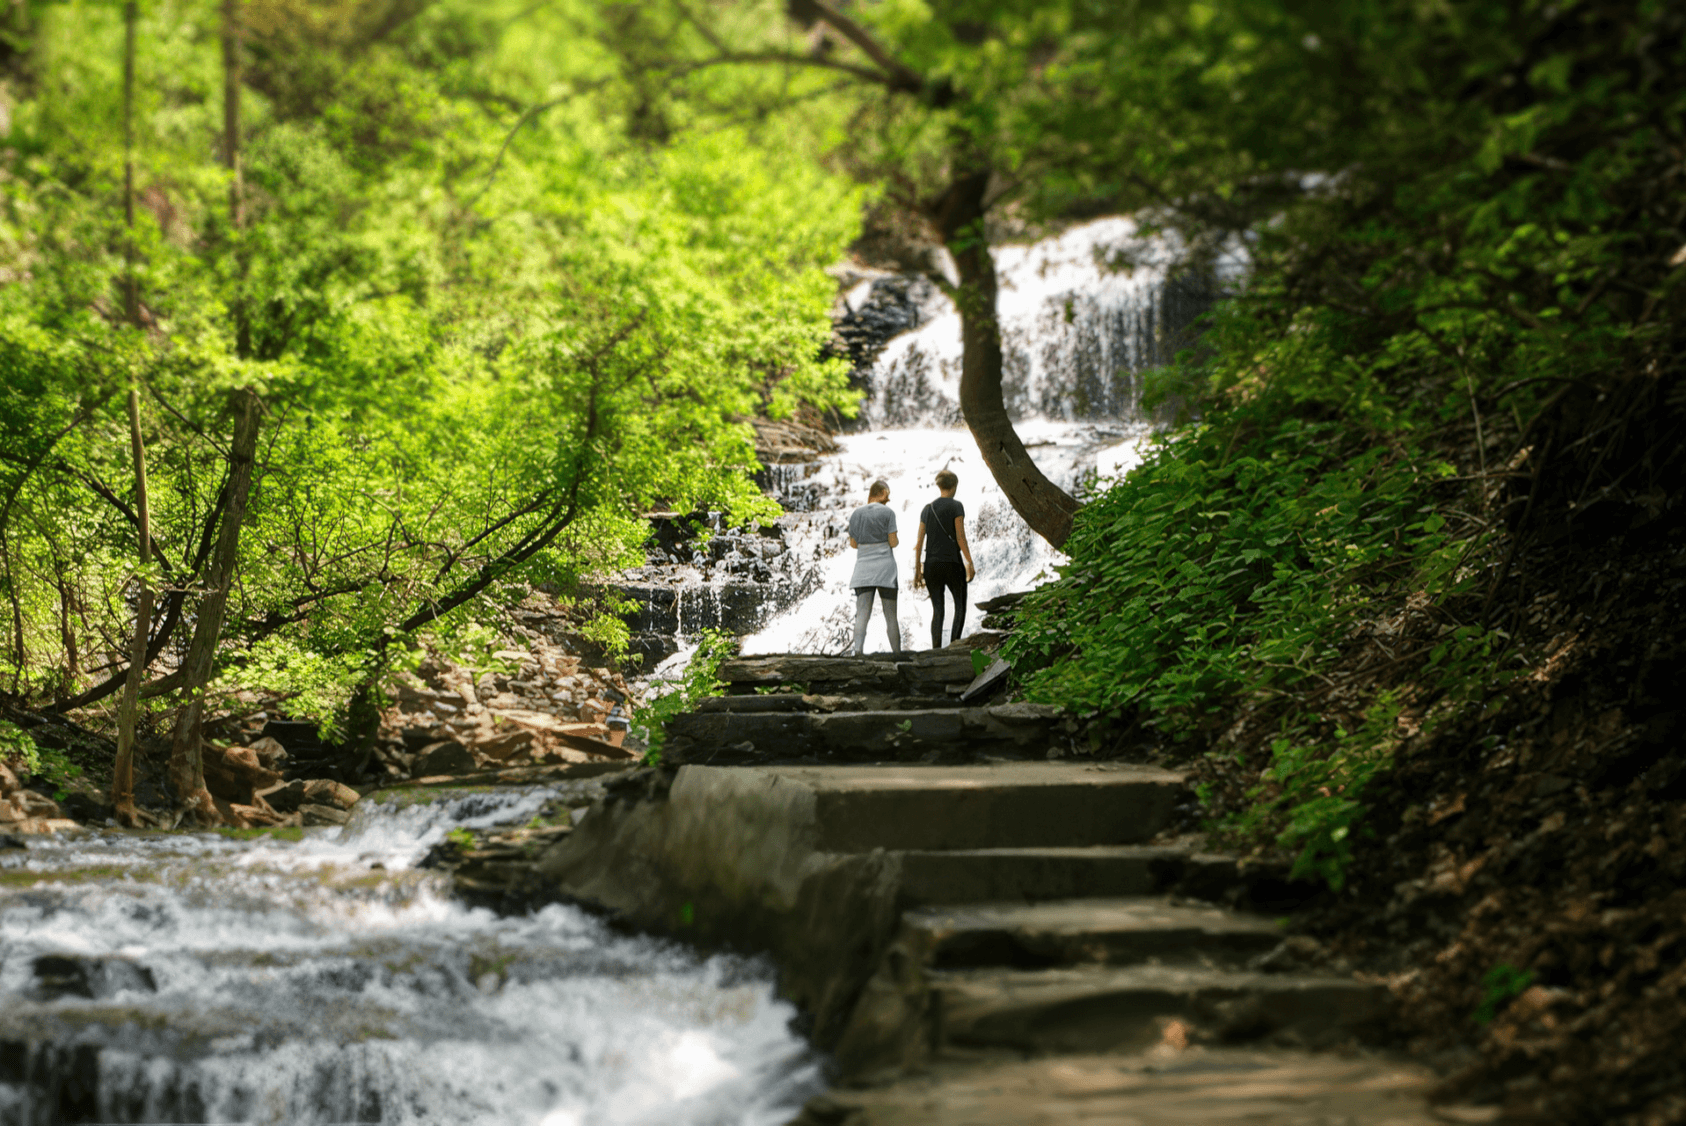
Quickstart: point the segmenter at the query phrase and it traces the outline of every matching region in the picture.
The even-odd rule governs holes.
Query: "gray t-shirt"
[[[850,516],[848,528],[850,535],[860,544],[887,543],[889,535],[898,531],[895,512],[887,504],[870,503],[856,509]]]
[[[897,532],[896,515],[886,504],[870,503],[853,511],[849,523],[849,533],[859,546],[850,584],[852,589],[878,588],[884,591],[894,591],[898,587],[896,562],[888,541],[890,534]]]

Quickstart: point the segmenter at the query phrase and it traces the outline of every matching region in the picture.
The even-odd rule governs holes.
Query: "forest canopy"
[[[581,574],[625,562],[648,534],[641,513],[709,507],[744,522],[774,511],[748,478],[755,463],[749,416],[806,408],[851,411],[839,361],[820,358],[835,283],[823,273],[858,230],[859,189],[813,160],[791,160],[812,135],[772,122],[720,123],[654,144],[632,135],[612,57],[590,31],[590,8],[380,3],[251,3],[240,10],[236,112],[227,108],[223,11],[203,3],[134,4],[132,82],[126,106],[123,5],[35,3],[14,7],[5,43],[4,285],[0,287],[0,566],[7,608],[0,686],[59,707],[111,695],[123,670],[137,577],[159,590],[150,647],[181,659],[230,497],[233,418],[242,396],[256,397],[255,450],[220,663],[351,686],[383,659],[390,635],[406,634],[520,581],[548,581],[567,592]],[[150,475],[151,562],[141,569],[125,394],[138,390],[139,433]],[[125,114],[133,188],[125,193]]]

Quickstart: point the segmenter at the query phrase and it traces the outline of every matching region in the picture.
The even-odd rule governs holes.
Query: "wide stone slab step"
[[[679,715],[664,725],[670,740],[665,752],[672,761],[722,765],[804,761],[827,762],[907,762],[936,759],[954,761],[996,756],[1041,757],[1069,741],[1064,718],[1057,709],[1037,704],[1015,703],[984,707],[889,711],[760,710],[712,709]]]
[[[904,913],[904,928],[926,953],[928,964],[936,968],[996,966],[1023,967],[1100,963],[1114,964],[1149,963],[1236,968],[1276,947],[1283,934],[1272,920],[1211,907],[1173,904],[1161,897],[1069,899],[1033,904],[1002,902],[919,908]]]
[[[794,845],[826,853],[868,852],[875,849],[925,851],[957,849],[1062,847],[1137,844],[1163,829],[1184,787],[1181,774],[1146,766],[1021,762],[980,765],[680,767],[670,794],[671,803],[699,803],[746,824],[763,825]]]
[[[1342,977],[1245,973],[1163,966],[1083,967],[1037,970],[968,970],[930,973],[928,980],[940,1003],[941,1040],[960,1045],[1007,1047],[1034,1052],[1134,1051],[1162,1041],[1167,1020],[1178,1020],[1196,1036],[1217,1041],[1238,1041],[1275,1035],[1314,1045],[1332,1043],[1383,1017],[1388,999],[1386,987]]]
[[[935,708],[959,709],[965,705],[959,697],[877,695],[834,696],[790,693],[767,695],[709,697],[699,702],[693,711],[704,714],[829,713],[841,712],[927,710]]]
[[[1026,1059],[987,1058],[942,1060],[894,1083],[863,1087],[840,1086],[812,1099],[791,1126],[1210,1126],[1439,1126],[1453,1122],[1492,1122],[1500,1118],[1500,1107],[1429,1107],[1437,1076],[1425,1066],[1386,1058],[1316,1054],[1269,1049],[1180,1047],[1174,1040],[1136,1056],[1090,1055]]]
[[[802,684],[807,692],[870,691],[906,690],[918,694],[945,694],[952,685],[957,691],[972,681],[977,674],[969,652],[928,651],[921,653],[844,657],[803,654],[768,655],[736,658],[723,662],[717,675],[733,693],[750,693],[759,688]]]
[[[903,902],[915,906],[1011,900],[1019,903],[1087,896],[1142,896],[1170,890],[1182,878],[1193,856],[1186,849],[1158,846],[1126,845],[1116,846],[955,849],[932,851],[908,851],[901,854],[901,882]]]

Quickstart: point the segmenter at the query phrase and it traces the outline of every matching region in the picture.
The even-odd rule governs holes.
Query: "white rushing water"
[[[546,804],[571,800],[556,790],[472,794],[437,804],[388,809],[367,798],[349,827],[311,831],[303,841],[238,841],[207,834],[91,834],[0,852],[0,1123],[85,1122],[397,1123],[504,1126],[770,1126],[787,1121],[822,1084],[817,1062],[789,1026],[795,1011],[774,998],[769,968],[732,959],[704,959],[671,944],[622,936],[577,909],[553,904],[525,917],[505,918],[453,901],[444,878],[415,864],[451,827],[525,823]],[[67,967],[82,986],[56,996],[47,980]]]
[[[968,591],[967,634],[981,627],[980,601],[1054,577],[1052,568],[1064,558],[1027,527],[983,466],[970,433],[963,429],[926,428],[870,431],[841,436],[842,452],[824,460],[806,480],[814,509],[785,519],[790,551],[818,571],[814,590],[743,641],[743,653],[847,652],[851,641],[854,601],[848,585],[856,554],[847,545],[848,513],[866,502],[870,484],[880,477],[889,483],[901,541],[896,554],[902,588],[897,607],[904,648],[923,649],[930,647],[931,606],[926,592],[911,589],[917,523],[924,505],[939,496],[932,482],[937,471],[948,468],[961,479],[956,496],[966,508],[965,528],[978,575]],[[1113,477],[1139,462],[1148,427],[1138,424],[1062,423],[1042,420],[1019,425],[1020,434],[1045,474],[1070,491],[1096,476]],[[881,614],[875,609],[867,640],[868,651],[888,651],[890,645]]]

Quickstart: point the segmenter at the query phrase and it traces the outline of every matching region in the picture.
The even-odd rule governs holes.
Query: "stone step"
[[[901,854],[902,903],[915,906],[995,901],[1022,902],[1090,896],[1112,897],[1149,895],[1173,888],[1184,875],[1193,857],[1186,849],[1127,844],[1122,846],[962,849],[931,851],[909,851]]]
[[[1179,905],[1160,897],[1065,899],[1033,904],[1003,902],[917,908],[903,914],[904,931],[926,952],[927,964],[936,969],[990,966],[1030,967],[1098,963],[1116,964],[1145,963],[1237,968],[1277,947],[1282,937],[1281,929],[1270,919],[1209,906]]]
[[[694,711],[703,714],[830,713],[840,712],[890,711],[959,708],[965,706],[958,695],[948,697],[879,695],[873,696],[833,696],[787,693],[768,695],[710,697],[699,702]]]
[[[919,694],[945,695],[951,685],[960,690],[977,676],[970,653],[938,650],[897,655],[878,654],[855,657],[824,656],[809,654],[779,654],[734,658],[723,662],[717,674],[733,694],[751,694],[755,689],[784,685],[804,685],[807,692],[820,693],[859,691],[892,692],[901,690]]]
[[[1253,1126],[1431,1126],[1453,1122],[1492,1122],[1500,1118],[1500,1108],[1428,1106],[1436,1078],[1429,1068],[1400,1060],[1250,1048],[1207,1048],[1169,1043],[1138,1056],[1090,1055],[1030,1059],[958,1058],[938,1061],[897,1082],[866,1087],[837,1087],[812,1099],[791,1126]]]
[[[1065,720],[1057,709],[1042,705],[1017,703],[987,707],[918,709],[899,711],[740,711],[723,708],[682,714],[664,724],[670,742],[664,752],[673,762],[723,765],[801,761],[862,762],[965,761],[988,757],[1041,758],[1069,742]]]
[[[1139,843],[1163,829],[1183,788],[1183,775],[1148,766],[1022,762],[980,765],[680,767],[668,800],[676,805],[694,803],[748,824],[763,825],[792,846],[822,853],[859,853],[876,849],[926,851],[954,849],[1064,847]]]
[[[1178,1021],[1195,1038],[1228,1042],[1274,1036],[1313,1046],[1332,1044],[1378,1019],[1386,1012],[1386,987],[1336,976],[1278,975],[1166,966],[1103,967],[1095,966],[1036,970],[932,971],[926,979],[938,1002],[940,1018],[939,1044],[1003,1047],[1036,1052],[1138,1051],[1164,1040],[1168,1021]]]

